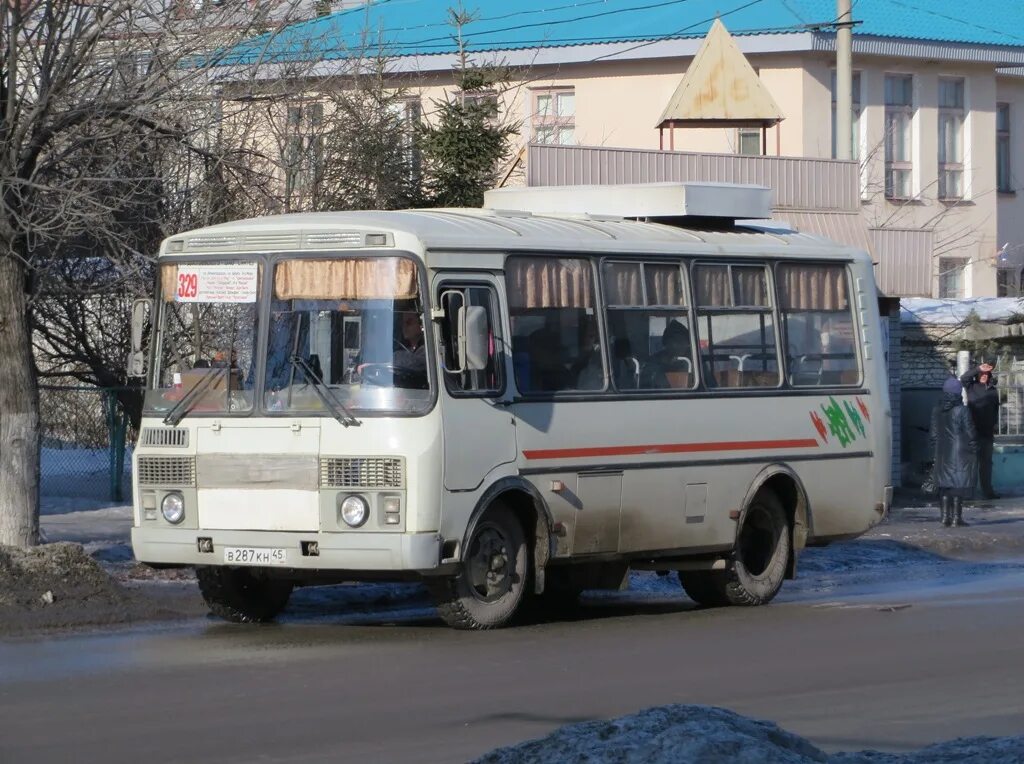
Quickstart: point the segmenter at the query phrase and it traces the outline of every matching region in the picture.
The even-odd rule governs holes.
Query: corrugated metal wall
[[[887,295],[930,297],[932,293],[934,232],[929,230],[884,228],[871,228],[870,232],[876,263],[876,280],[880,289]]]
[[[860,211],[858,162],[807,158],[725,155],[614,148],[536,145],[530,144],[527,159],[527,186],[622,184],[693,181],[743,183],[766,186],[776,190],[775,208],[823,211]]]

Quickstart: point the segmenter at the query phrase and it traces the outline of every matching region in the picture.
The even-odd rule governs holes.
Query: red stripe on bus
[[[816,448],[820,446],[816,439],[791,439],[786,440],[705,442],[701,443],[687,443],[579,448],[531,450],[524,451],[523,456],[530,460],[575,458],[688,453],[799,448]]]

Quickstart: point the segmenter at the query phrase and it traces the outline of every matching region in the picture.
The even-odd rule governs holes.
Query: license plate
[[[287,565],[287,550],[282,548],[225,547],[224,552],[224,563],[234,565],[247,565],[264,566]]]

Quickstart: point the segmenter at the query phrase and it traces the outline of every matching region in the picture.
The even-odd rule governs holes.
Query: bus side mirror
[[[133,303],[131,321],[131,349],[127,361],[127,377],[144,377],[146,373],[146,360],[144,351],[142,346],[144,331],[147,324],[152,303],[150,299],[138,299]]]
[[[461,306],[458,311],[458,361],[462,370],[471,371],[478,371],[486,369],[489,356],[488,350],[489,334],[488,322],[486,309],[481,306]]]

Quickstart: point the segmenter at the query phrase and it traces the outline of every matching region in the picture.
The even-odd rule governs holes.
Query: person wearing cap
[[[946,527],[958,527],[968,525],[963,519],[963,499],[971,497],[978,478],[978,435],[970,412],[963,403],[963,386],[956,377],[950,377],[943,385],[941,398],[933,408],[929,436],[934,462],[934,478],[940,500],[941,522]]]
[[[978,434],[978,456],[980,485],[983,497],[987,499],[999,498],[992,487],[992,465],[994,446],[994,438],[998,427],[999,393],[991,364],[983,363],[970,369],[959,378],[967,393],[967,404]]]

